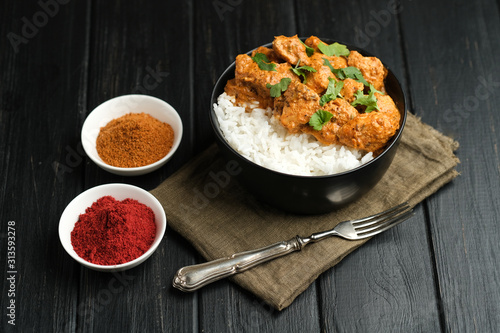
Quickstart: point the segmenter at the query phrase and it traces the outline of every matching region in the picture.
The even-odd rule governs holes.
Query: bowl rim
[[[183,125],[182,120],[176,109],[167,102],[159,98],[153,96],[140,94],[126,94],[124,95],[117,96],[103,102],[94,108],[86,117],[81,130],[81,138],[82,144],[85,140],[84,136],[89,130],[89,118],[94,112],[106,107],[107,105],[122,99],[139,98],[154,101],[164,105],[167,112],[173,116],[179,127],[177,133],[174,130],[174,140],[171,149],[164,157],[157,161],[150,164],[138,167],[117,167],[106,163],[98,156],[87,150],[85,143],[83,146],[87,156],[96,164],[103,169],[111,172],[115,171],[121,174],[131,173],[135,173],[149,170],[153,171],[171,158],[178,148],[181,142],[183,134]],[[140,113],[131,111],[127,113]],[[104,127],[109,121],[103,125]],[[91,143],[95,146],[95,142]]]
[[[147,191],[137,186],[123,183],[108,183],[92,187],[80,193],[69,202],[61,214],[59,221],[58,228],[59,240],[66,253],[76,261],[81,264],[89,268],[100,271],[118,271],[135,267],[150,257],[156,250],[164,237],[168,223],[165,212],[162,205],[156,197]],[[79,201],[94,192],[98,192],[106,188],[123,188],[141,193],[150,199],[162,214],[159,217],[155,212],[155,223],[157,228],[155,238],[149,249],[140,256],[128,262],[114,265],[102,265],[89,262],[78,255],[71,244],[71,233],[77,221],[76,219],[70,229],[69,244],[66,239],[68,222],[66,222],[72,212],[73,206],[78,206]],[[92,203],[94,202],[106,194],[100,196],[92,199]],[[138,200],[139,202],[144,204],[152,209],[151,205]],[[80,212],[78,212],[78,216],[85,212],[86,207]],[[132,195],[126,197],[136,200]]]
[[[270,172],[277,175],[291,177],[299,179],[322,179],[336,177],[341,177],[356,172],[361,169],[368,167],[373,164],[378,162],[382,157],[386,155],[391,148],[398,144],[403,132],[406,123],[408,110],[406,94],[400,80],[391,69],[391,67],[387,66],[381,59],[377,57],[388,71],[395,79],[402,93],[402,98],[405,109],[399,112],[403,114],[400,121],[400,127],[392,138],[390,144],[386,147],[382,153],[369,161],[352,169],[337,173],[328,175],[298,175],[281,172],[276,170],[270,169],[258,164],[242,155],[229,144],[221,132],[214,110],[214,104],[219,96],[215,96],[216,88],[220,86],[224,77],[231,71],[235,70],[235,61],[232,62],[222,73],[217,80],[212,90],[211,99],[211,111],[209,115],[210,121],[216,135],[223,144],[232,152],[243,159],[254,167],[263,171]],[[345,45],[348,49],[357,51],[364,56],[375,57],[373,54],[363,49],[341,41],[328,38],[317,37],[321,40],[330,44],[336,42]],[[259,46],[245,53],[249,55],[259,47],[268,47],[272,46],[272,42]],[[309,37],[298,37],[300,40],[304,41]]]

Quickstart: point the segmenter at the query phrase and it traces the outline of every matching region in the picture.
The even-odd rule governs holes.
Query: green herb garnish
[[[265,54],[261,53],[256,53],[255,56],[251,57],[253,61],[257,63],[258,67],[263,70],[270,71],[276,71],[275,66],[276,68],[276,64],[270,62],[270,61]]]
[[[328,45],[322,42],[321,41],[318,45],[318,49],[324,54],[328,56],[349,56],[350,52],[348,48],[344,45],[336,42],[332,44]]]
[[[305,46],[306,50],[306,54],[310,57],[314,54],[315,51],[314,48],[312,48],[306,45],[303,41],[299,39],[300,42]]]
[[[336,69],[330,64],[329,60],[323,57],[323,59],[322,57],[324,65],[328,66],[333,73],[335,74]]]
[[[291,78],[282,78],[279,83],[272,85],[269,83],[266,84],[266,88],[270,89],[270,96],[273,97],[277,97],[281,96],[281,93],[286,91],[288,87],[291,82]]]
[[[329,83],[327,89],[325,93],[320,99],[319,105],[323,106],[328,102],[337,98],[337,96],[341,97],[340,94],[341,89],[343,88],[344,82],[340,81],[337,82],[337,81],[332,78],[329,78]]]
[[[309,125],[313,127],[313,129],[318,131],[322,129],[323,125],[324,125],[329,122],[333,115],[332,113],[320,109],[312,115],[309,121]]]
[[[341,71],[346,78],[350,78],[362,83],[367,86],[369,86],[369,84],[364,78],[361,72],[358,68],[354,67],[349,67],[341,69]]]
[[[298,67],[298,66],[300,62],[300,58],[295,67],[289,69],[298,76],[300,77],[301,75],[303,78],[303,83],[305,84],[307,80],[306,73],[304,72],[315,72],[317,71],[313,68],[309,66],[302,66]]]
[[[346,78],[350,78],[362,83],[367,86],[369,86],[369,84],[364,78],[361,72],[358,68],[350,66],[350,67],[335,69],[326,58],[323,58],[324,62],[324,65],[328,66],[332,72],[333,73],[337,76],[337,78],[341,80],[345,80]]]
[[[369,95],[364,95],[362,91],[363,90],[358,90],[355,94],[355,101],[351,103],[352,106],[356,106],[361,105],[366,106],[365,113],[369,113],[374,110],[379,110],[378,104],[377,103],[377,99],[374,94],[376,92],[383,94],[383,93],[375,89],[372,84],[369,84],[370,90],[368,94]]]

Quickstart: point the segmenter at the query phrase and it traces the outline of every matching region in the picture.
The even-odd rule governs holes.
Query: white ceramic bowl
[[[138,187],[126,184],[121,184],[116,183],[97,186],[89,189],[83,192],[71,201],[62,213],[59,224],[59,235],[61,243],[68,254],[79,263],[91,269],[101,271],[114,272],[121,271],[132,268],[140,264],[150,257],[159,245],[165,233],[167,222],[164,210],[159,201],[150,193]],[[154,241],[150,248],[141,256],[129,262],[117,265],[101,265],[90,263],[82,258],[75,252],[71,243],[71,233],[80,215],[84,213],[87,208],[100,198],[108,195],[113,197],[117,200],[123,200],[129,198],[134,199],[146,205],[152,209],[155,215],[156,231],[156,236]]]
[[[183,132],[183,127],[181,119],[175,109],[163,100],[151,96],[143,95],[134,94],[116,97],[105,102],[94,109],[87,117],[83,125],[81,133],[81,139],[84,150],[91,160],[104,170],[116,174],[126,176],[133,176],[142,175],[156,170],[162,166],[170,159],[177,149],[180,143]],[[112,166],[104,162],[97,153],[96,144],[96,140],[101,128],[105,126],[108,122],[129,113],[141,113],[143,112],[149,114],[160,121],[170,124],[174,132],[174,141],[171,149],[167,155],[158,161],[145,166],[129,168],[125,168]]]

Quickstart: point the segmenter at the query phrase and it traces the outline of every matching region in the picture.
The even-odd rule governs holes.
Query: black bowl
[[[217,144],[226,158],[237,162],[241,168],[241,172],[237,176],[240,183],[258,199],[274,207],[288,212],[302,214],[318,214],[330,212],[356,200],[373,188],[386,172],[393,159],[399,143],[406,120],[407,113],[405,95],[399,81],[388,67],[384,65],[389,71],[385,82],[387,92],[393,99],[401,113],[400,128],[396,134],[391,139],[382,153],[370,161],[354,169],[344,172],[331,175],[319,176],[300,176],[287,174],[268,169],[257,164],[242,156],[227,143],[220,128],[213,106],[217,101],[218,96],[224,92],[224,88],[228,80],[234,78],[235,72],[235,63],[233,62],[224,72],[217,81],[211,96],[211,104],[210,121],[215,132]],[[366,56],[373,56],[367,52],[354,46],[344,44],[351,50],[355,50]],[[330,44],[335,42],[327,39],[321,39]],[[262,46],[272,47],[271,43]]]

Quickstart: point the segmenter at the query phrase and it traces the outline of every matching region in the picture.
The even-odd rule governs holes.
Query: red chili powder
[[[151,208],[133,199],[126,199],[122,201],[118,201],[111,196],[104,196],[96,201],[81,214],[71,234],[71,239],[74,250],[80,257],[91,263],[102,265],[114,265],[128,262],[137,258],[147,251],[153,243],[156,233],[155,215]]]

